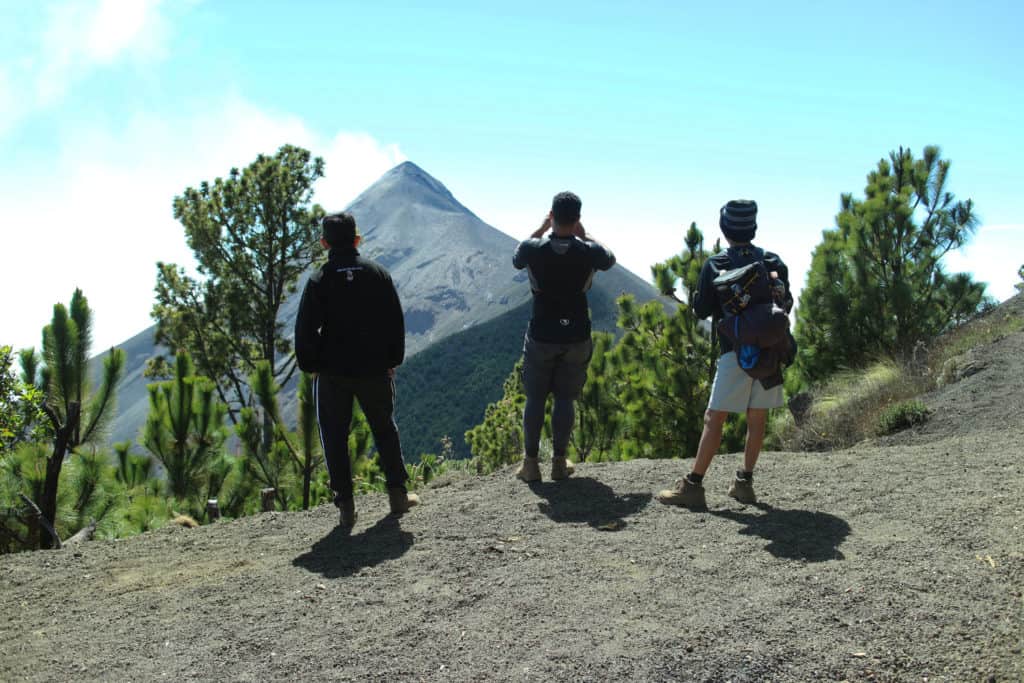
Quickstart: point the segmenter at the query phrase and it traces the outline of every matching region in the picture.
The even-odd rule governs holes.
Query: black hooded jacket
[[[373,376],[403,363],[405,330],[402,307],[390,274],[381,266],[360,256],[356,249],[331,249],[326,263],[309,278],[303,292],[295,327],[295,350],[298,366],[303,371],[342,376]]]

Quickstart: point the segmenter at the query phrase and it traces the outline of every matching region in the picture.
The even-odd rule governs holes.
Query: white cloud
[[[342,207],[389,168],[405,158],[396,145],[383,145],[366,134],[342,131],[325,137],[294,116],[263,111],[238,97],[231,97],[180,120],[140,114],[123,125],[69,131],[59,156],[33,170],[1,170],[0,197],[5,254],[18,255],[7,260],[0,272],[0,289],[3,293],[4,343],[38,346],[39,329],[48,321],[54,302],[67,302],[75,287],[82,287],[96,315],[95,351],[120,342],[149,326],[156,261],[192,264],[182,228],[172,217],[171,202],[185,187],[226,175],[232,167],[245,167],[260,153],[272,154],[284,143],[300,145],[325,158],[326,172],[314,198],[330,209]]]
[[[984,225],[979,228],[974,238],[963,250],[948,253],[943,262],[947,272],[971,272],[975,280],[987,283],[986,293],[1003,302],[1018,292],[1013,285],[1021,281],[1017,273],[1024,261],[1024,224],[1002,224],[1000,225]]]
[[[328,212],[340,210],[388,170],[407,159],[396,144],[382,145],[370,135],[363,133],[340,132],[323,147],[322,156],[325,162],[325,176],[316,187],[316,199]]]
[[[116,60],[122,53],[132,53],[145,58],[158,56],[162,53],[166,28],[159,11],[161,0],[101,0],[87,24],[81,51],[93,63],[108,64]]]
[[[58,105],[73,86],[96,70],[128,61],[150,63],[165,58],[170,30],[166,14],[170,4],[159,0],[66,0],[49,5],[44,13],[47,22],[42,26],[25,26],[35,50],[28,54],[23,54],[0,68],[0,136],[14,128],[17,123],[34,112]]]

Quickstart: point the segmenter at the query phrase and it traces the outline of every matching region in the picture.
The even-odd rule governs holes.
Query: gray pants
[[[586,379],[588,366],[593,352],[592,340],[562,344],[535,341],[527,335],[524,342],[524,360],[522,376],[526,400],[524,411],[524,448],[526,457],[537,457],[547,396],[553,393],[552,428],[553,451],[555,457],[565,457],[574,420],[574,401],[579,398]]]

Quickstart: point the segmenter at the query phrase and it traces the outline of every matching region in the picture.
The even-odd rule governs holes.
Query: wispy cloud
[[[406,158],[396,144],[383,144],[365,133],[341,131],[323,135],[294,115],[263,110],[236,94],[188,115],[172,118],[151,114],[137,114],[121,126],[83,127],[70,134],[56,159],[2,178],[0,197],[5,228],[5,252],[23,256],[0,270],[0,291],[20,293],[18,297],[6,297],[3,304],[5,342],[19,346],[38,345],[38,335],[55,302],[68,300],[75,287],[82,287],[96,313],[95,351],[124,340],[152,324],[149,318],[157,261],[193,264],[181,226],[172,218],[171,201],[187,187],[227,174],[232,167],[244,167],[260,153],[271,154],[285,143],[300,145],[325,158],[326,175],[317,187],[315,199],[329,209],[340,209],[384,172]],[[46,277],[36,278],[28,264],[46,260]],[[232,125],[208,126],[208,121],[230,121]],[[31,278],[33,287],[23,286]]]
[[[227,94],[215,101],[183,101],[178,111],[119,111],[115,118],[62,119],[55,131],[56,151],[15,167],[0,166],[0,194],[5,254],[19,255],[0,267],[0,291],[20,293],[3,299],[4,342],[20,346],[39,345],[39,332],[56,301],[67,301],[75,287],[82,287],[96,313],[96,350],[123,340],[148,326],[157,260],[192,265],[182,228],[172,217],[171,203],[186,187],[227,174],[232,167],[241,167],[287,143],[303,146],[326,160],[326,176],[317,186],[315,199],[331,210],[342,207],[391,166],[405,159],[399,148],[357,131],[313,131],[303,119],[287,111],[272,111],[255,105],[239,94]],[[60,0],[26,18],[26,40],[0,66],[0,143],[31,115],[59,106],[96,72],[130,63],[150,65],[170,55],[174,20],[195,0]],[[46,260],[46,277],[38,277],[33,265]]]
[[[26,51],[0,66],[0,136],[10,131],[21,121],[35,112],[58,105],[76,85],[97,70],[128,62],[151,63],[164,59],[168,53],[170,23],[166,15],[170,4],[160,0],[64,0],[50,5],[40,15],[42,23],[26,22],[25,30],[29,35]]]

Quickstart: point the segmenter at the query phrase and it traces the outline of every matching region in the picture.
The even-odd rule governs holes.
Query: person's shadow
[[[779,509],[764,503],[753,504],[761,513],[720,510],[710,511],[710,514],[732,520],[746,525],[739,533],[763,538],[769,541],[765,549],[775,557],[813,562],[845,559],[838,547],[850,533],[850,527],[846,521],[829,513],[792,509]]]
[[[398,517],[387,516],[372,526],[354,535],[346,528],[337,526],[323,538],[315,543],[309,551],[295,558],[292,564],[322,575],[326,578],[335,578],[352,575],[362,568],[376,565],[383,561],[398,558],[411,548],[414,542],[413,533],[402,531]]]
[[[616,531],[626,527],[625,518],[638,512],[650,502],[651,493],[633,493],[618,495],[608,486],[590,477],[574,477],[558,482],[534,482],[529,485],[533,492],[544,499],[537,507],[553,521],[560,523],[586,523],[595,529]]]

